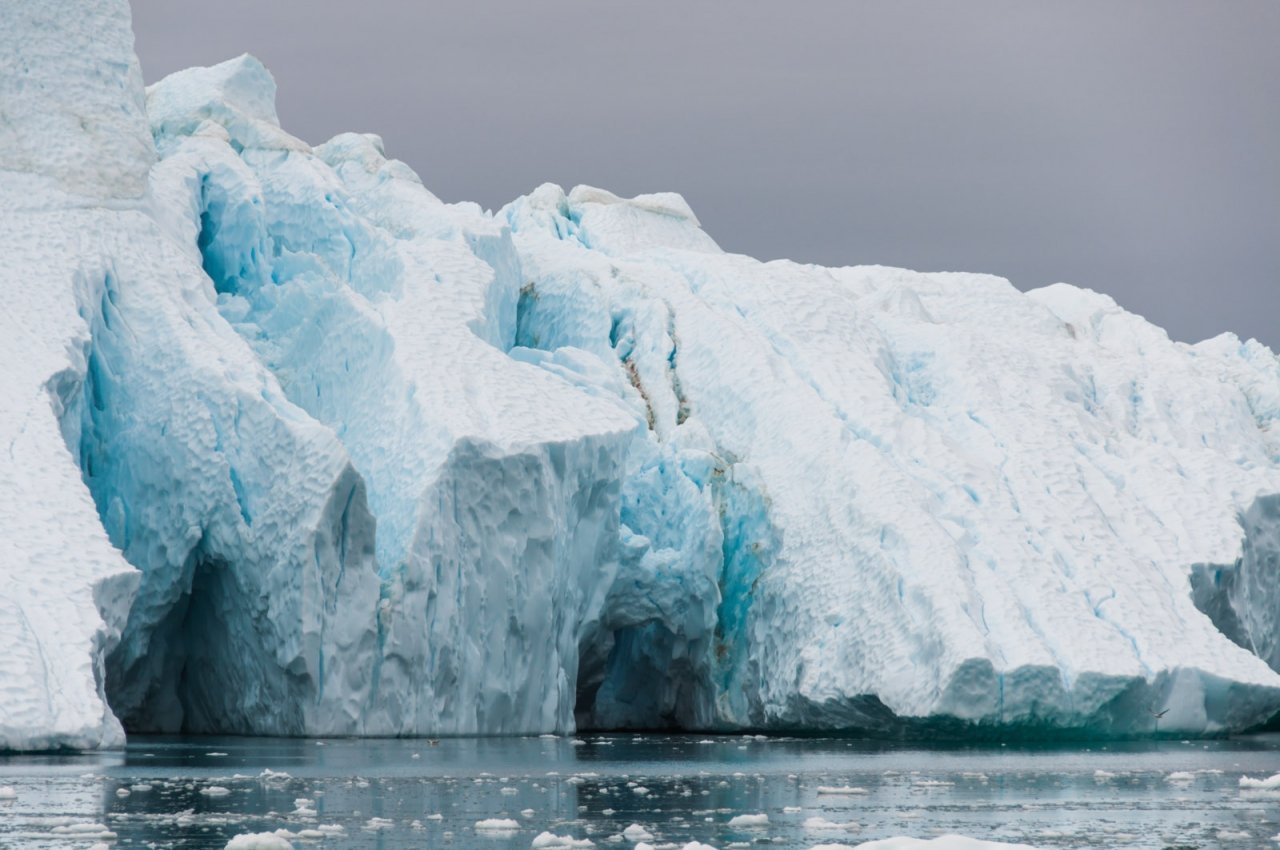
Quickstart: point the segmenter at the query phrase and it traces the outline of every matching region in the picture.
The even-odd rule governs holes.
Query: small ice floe
[[[782,811],[787,814],[792,814],[799,813],[803,811],[802,807],[796,806],[785,806]]]
[[[293,845],[289,840],[273,833],[249,833],[235,836],[225,845],[225,850],[293,850]]]
[[[1094,771],[1093,777],[1095,782],[1101,784],[1115,778],[1116,774],[1110,771],[1100,769]]]
[[[869,793],[866,788],[853,786],[818,786],[815,792],[820,795],[860,795]]]
[[[1243,775],[1239,780],[1239,786],[1242,790],[1261,791],[1280,791],[1280,772],[1264,779],[1257,779]]]
[[[225,752],[209,752],[205,754],[208,757],[225,757],[229,754]]]
[[[230,789],[223,786],[213,785],[200,788],[199,794],[210,797],[225,797],[231,793]]]
[[[11,801],[16,799],[18,795],[15,789],[11,786],[0,786],[0,801]]]
[[[118,798],[126,798],[130,796],[132,792],[127,788],[122,787],[116,789],[115,794]]]
[[[596,846],[590,839],[577,839],[570,836],[559,836],[545,830],[533,839],[531,847],[540,850],[554,848],[587,848]]]
[[[759,813],[761,814],[744,814],[735,816],[729,820],[728,826],[734,828],[760,828],[768,826],[769,819],[767,814]]]
[[[635,842],[650,841],[655,837],[645,827],[639,824],[633,823],[623,830],[622,835],[628,840]]]
[[[861,824],[852,821],[844,822],[836,822],[819,816],[815,816],[806,819],[802,824],[804,829],[814,831],[856,831],[861,829]]]
[[[368,819],[363,827],[363,830],[377,832],[393,828],[395,824],[394,820],[375,816]]]
[[[519,823],[513,819],[507,818],[488,818],[476,822],[474,826],[475,830],[482,832],[513,832],[519,830]]]
[[[883,839],[857,845],[856,850],[1037,850],[1030,845],[1005,843],[982,840],[953,834],[949,834],[930,839],[920,839],[908,837],[896,837]],[[847,845],[836,844],[815,846],[810,850],[854,850]]]
[[[1251,839],[1251,835],[1247,832],[1235,830],[1220,829],[1216,833],[1217,840],[1222,841],[1246,841]]]
[[[1182,784],[1194,782],[1195,778],[1195,773],[1188,771],[1176,771],[1169,774],[1164,778],[1166,782],[1174,784]]]
[[[138,783],[130,786],[130,790],[134,793],[144,793],[152,791],[152,785],[144,783]]]
[[[53,835],[62,836],[67,836],[84,839],[99,839],[105,841],[112,841],[118,836],[104,824],[92,822],[79,822],[60,825],[53,827],[51,831]]]

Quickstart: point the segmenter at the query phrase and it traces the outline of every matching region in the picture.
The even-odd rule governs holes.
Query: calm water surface
[[[136,738],[121,753],[0,757],[0,786],[11,786],[17,798],[0,801],[0,847],[86,848],[104,839],[112,847],[222,848],[233,835],[282,829],[314,838],[294,840],[295,847],[526,849],[542,831],[628,850],[636,843],[620,834],[633,823],[643,827],[655,845],[701,840],[721,849],[754,847],[807,848],[824,843],[856,844],[894,835],[925,837],[948,833],[1055,848],[1274,848],[1280,829],[1280,793],[1241,790],[1240,776],[1267,777],[1280,771],[1280,735],[1211,742],[1118,743],[1045,749],[997,745],[962,749],[930,749],[853,740],[590,734],[581,738],[398,740],[198,738]],[[767,814],[766,826],[730,826],[733,816]],[[514,829],[477,829],[478,821],[511,819]]]

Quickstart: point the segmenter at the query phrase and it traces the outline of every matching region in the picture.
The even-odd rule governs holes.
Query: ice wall
[[[175,75],[148,90],[148,109],[162,159],[153,173],[159,220],[181,223],[174,238],[195,248],[216,293],[217,316],[247,344],[292,403],[335,434],[364,480],[369,511],[376,520],[377,605],[359,610],[377,638],[347,656],[369,676],[349,701],[363,704],[354,728],[374,734],[525,733],[572,728],[579,640],[597,615],[616,568],[620,463],[634,423],[618,405],[588,398],[562,379],[506,355],[514,337],[520,269],[507,231],[472,205],[450,206],[433,197],[403,164],[385,158],[378,138],[347,133],[313,150],[277,127],[273,81],[260,63],[248,56]]]
[[[1229,641],[1193,604],[1189,579],[1196,562],[1231,563],[1242,550],[1238,515],[1259,496],[1280,491],[1275,434],[1278,361],[1262,347],[1225,338],[1187,347],[1100,295],[1061,284],[1024,295],[999,278],[866,267],[829,269],[724,254],[702,235],[686,206],[661,196],[624,201],[595,189],[544,187],[504,209],[529,279],[520,307],[518,342],[556,354],[567,346],[590,352],[613,369],[647,419],[653,451],[682,456],[684,434],[693,435],[713,474],[683,488],[669,479],[645,481],[651,514],[699,523],[694,538],[718,539],[721,546],[681,552],[666,569],[693,588],[709,578],[715,586],[684,597],[714,600],[714,613],[695,632],[700,661],[676,664],[668,636],[678,618],[641,604],[621,573],[613,607],[641,613],[621,629],[587,718],[654,717],[652,680],[670,677],[659,690],[702,694],[703,724],[716,726],[897,729],[926,718],[1000,727],[1073,728],[1121,734],[1155,732],[1154,715],[1168,708],[1159,729],[1210,732],[1258,723],[1276,711],[1278,679],[1259,658]],[[720,478],[742,483],[727,500]]]
[[[0,749],[117,746],[124,729],[275,734],[523,734],[596,727],[717,729],[1060,730],[1106,734],[1213,733],[1250,727],[1280,710],[1275,599],[1280,481],[1280,361],[1262,345],[1225,336],[1187,347],[1098,294],[1062,285],[1022,294],[1000,278],[867,267],[830,269],[723,254],[678,194],[621,198],[600,189],[544,186],[496,213],[441,202],[372,135],[344,134],[314,148],[279,127],[272,77],[252,56],[182,72],[142,90],[123,1],[15,4],[1,32],[0,269],[8,308],[0,317],[0,578]]]
[[[109,543],[59,426],[61,416],[81,395],[87,367],[88,330],[78,304],[99,296],[111,263],[97,251],[102,235],[135,215],[129,212],[145,189],[147,169],[154,155],[142,105],[141,77],[133,54],[128,9],[122,2],[7,3],[0,33],[0,191],[0,288],[7,304],[0,314],[0,577],[0,749],[114,746],[123,742],[122,728],[107,706],[103,687],[103,658],[119,638],[139,576]]]

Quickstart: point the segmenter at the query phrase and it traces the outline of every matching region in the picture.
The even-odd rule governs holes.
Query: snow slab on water
[[[840,850],[845,847],[851,850],[1037,850],[1033,847],[1025,844],[1013,844],[987,841],[956,835],[945,835],[930,839],[919,839],[907,837],[896,837],[868,842],[856,845],[836,844],[817,845],[811,850]]]
[[[1226,335],[1188,347],[1101,295],[1061,284],[1024,294],[993,276],[770,262],[722,253],[678,194],[620,198],[599,188],[543,186],[495,213],[439,200],[372,135],[344,134],[314,148],[278,126],[271,75],[252,56],[178,73],[143,91],[124,0],[23,3],[0,33],[0,84],[8,117],[0,131],[0,252],[8,308],[0,317],[0,575],[0,749],[118,746],[124,730],[349,735],[570,733],[579,722],[601,727],[896,729],[919,722],[1193,735],[1252,727],[1280,710],[1280,361],[1263,346]]]

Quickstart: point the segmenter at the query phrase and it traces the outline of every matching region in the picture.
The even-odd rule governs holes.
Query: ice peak
[[[213,66],[192,68],[174,73],[147,88],[147,112],[156,138],[190,135],[202,121],[211,120],[225,127],[236,147],[294,150],[308,150],[306,144],[280,129],[275,107],[276,85],[273,76],[258,59],[247,53]]]

